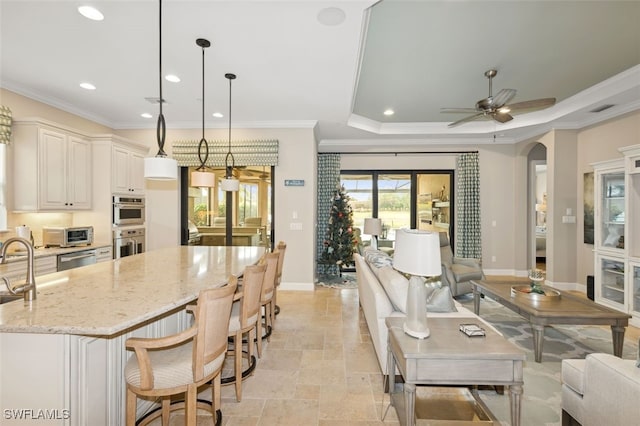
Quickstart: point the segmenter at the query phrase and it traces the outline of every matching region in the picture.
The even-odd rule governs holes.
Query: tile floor
[[[278,304],[282,311],[277,317],[274,332],[263,350],[263,357],[259,359],[254,375],[243,382],[243,397],[240,403],[236,402],[233,386],[225,386],[222,390],[223,425],[317,425],[321,426],[378,425],[398,425],[397,418],[393,408],[389,410],[384,422],[380,421],[383,404],[388,406],[388,394],[382,394],[382,378],[364,318],[360,313],[356,289],[341,290],[326,288],[318,288],[313,292],[278,291]]]

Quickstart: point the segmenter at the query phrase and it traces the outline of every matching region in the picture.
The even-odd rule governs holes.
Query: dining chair
[[[130,337],[126,341],[126,348],[135,350],[135,355],[130,357],[125,367],[126,393],[126,425],[131,426],[136,425],[137,397],[161,398],[161,409],[150,416],[144,417],[142,424],[146,424],[162,415],[162,425],[168,425],[170,412],[179,408],[185,408],[185,424],[189,426],[195,425],[197,408],[206,408],[213,414],[215,424],[220,423],[220,388],[221,372],[228,344],[228,330],[232,305],[237,286],[237,279],[232,276],[229,283],[223,287],[201,290],[195,307],[188,307],[194,314],[194,324],[188,329],[173,335],[157,338]],[[212,406],[197,404],[198,388],[212,382]],[[185,393],[184,403],[171,404],[171,396]]]

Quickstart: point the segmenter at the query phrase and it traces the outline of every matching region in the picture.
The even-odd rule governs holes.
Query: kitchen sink
[[[0,295],[0,305],[14,301],[24,299],[24,295],[13,295],[9,293],[5,292],[1,292]]]

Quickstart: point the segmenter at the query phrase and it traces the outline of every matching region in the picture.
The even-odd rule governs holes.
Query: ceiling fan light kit
[[[491,119],[500,123],[505,123],[513,119],[512,112],[520,112],[538,110],[552,106],[556,103],[556,98],[544,98],[520,102],[512,104],[507,104],[516,96],[517,90],[513,89],[501,89],[494,97],[493,93],[492,82],[497,73],[497,69],[489,69],[484,74],[489,81],[489,96],[476,102],[475,108],[443,108],[440,112],[447,113],[464,113],[470,115],[449,124],[448,127],[453,127],[468,122],[484,118]]]

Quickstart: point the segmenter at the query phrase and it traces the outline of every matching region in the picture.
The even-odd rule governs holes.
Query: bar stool
[[[236,294],[235,301],[231,309],[231,316],[228,327],[228,336],[233,344],[233,348],[227,348],[227,354],[234,357],[234,376],[222,378],[222,384],[235,383],[236,401],[241,402],[242,386],[242,380],[251,375],[256,365],[256,361],[253,351],[257,326],[260,321],[261,308],[260,303],[261,290],[267,265],[248,265],[244,270],[241,288]],[[247,351],[243,352],[243,336],[246,332],[248,334],[247,343]],[[243,357],[247,359],[249,364],[246,370],[242,370]]]
[[[273,304],[273,297],[275,289],[276,277],[280,253],[276,250],[275,252],[266,254],[260,261],[266,265],[266,269],[261,291],[260,304],[260,310],[264,312],[262,316],[264,323],[260,319],[256,325],[257,343],[257,354],[260,359],[262,355],[262,340],[265,338],[269,339],[272,330],[274,305]],[[264,326],[265,334],[261,331]]]
[[[277,296],[277,287],[279,287],[281,283],[281,279],[283,267],[284,257],[287,245],[284,241],[279,241],[276,247],[276,251],[280,252],[280,256],[278,265],[278,269],[276,277],[276,285],[274,293],[273,301],[274,307],[274,319],[275,315],[279,314],[280,310],[279,306],[276,304]]]
[[[237,279],[233,276],[227,286],[200,291],[197,306],[190,308],[195,314],[195,324],[183,332],[160,338],[143,338],[133,337],[126,340],[126,348],[135,350],[135,356],[130,357],[125,367],[126,392],[126,425],[131,426],[136,425],[137,396],[161,398],[161,409],[142,419],[140,424],[146,424],[162,415],[163,426],[169,423],[170,410],[185,408],[185,424],[191,426],[196,424],[197,407],[204,408],[211,412],[217,425],[221,423],[220,400],[220,376],[228,344],[227,332],[229,327],[231,309],[237,286]],[[210,382],[212,386],[212,406],[197,404],[198,387]],[[185,402],[171,405],[171,396],[185,393]]]

